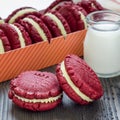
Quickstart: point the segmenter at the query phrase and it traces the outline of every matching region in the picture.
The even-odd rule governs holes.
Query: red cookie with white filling
[[[22,7],[20,8],[19,8],[15,10],[6,18],[5,22],[8,23],[12,24],[13,23],[17,22],[21,19],[27,16],[28,15],[33,15],[40,16],[40,14],[38,10],[32,7]]]
[[[84,8],[88,14],[92,12],[100,10],[104,10],[106,8],[102,7],[102,6],[98,1],[94,0],[82,0],[82,1],[77,3],[77,5],[78,5]]]
[[[58,6],[60,7],[57,9],[60,14],[65,18],[69,25],[71,30],[71,32],[76,32],[74,31],[82,30],[87,28],[87,24],[85,18],[85,17],[87,14],[85,10],[81,7],[74,4],[73,5],[69,4],[65,4],[67,5]]]
[[[88,104],[100,98],[103,94],[103,89],[99,79],[98,78],[94,71],[86,64],[84,60],[75,55],[67,55],[64,60],[64,61],[59,64],[58,65],[56,69],[56,74],[60,84],[65,93],[73,100],[78,103],[82,105]]]
[[[56,8],[62,5],[67,3],[68,2],[73,3],[73,1],[71,0],[56,0],[49,5],[51,6],[47,6],[49,7],[44,11],[47,12],[50,10],[56,10]]]
[[[2,29],[7,37],[10,43],[11,47],[11,49],[21,48],[26,46],[27,45],[31,44],[32,43],[30,38],[29,35],[24,28],[24,27],[17,23],[12,24],[4,23],[2,24],[0,24],[0,29]]]
[[[1,54],[12,49],[11,48],[9,41],[7,37],[1,29],[0,30],[0,54]]]
[[[21,25],[23,25],[29,34],[33,42],[34,43],[44,41],[49,41],[49,43],[52,37],[50,30],[48,28],[41,19],[33,15],[30,15],[24,18],[19,21]]]
[[[35,111],[44,111],[49,110],[54,108],[59,104],[61,103],[62,99],[62,91],[61,87],[60,87],[56,76],[52,73],[47,72],[33,71],[27,71],[22,73],[16,78],[12,80],[11,80],[9,93],[8,94],[9,98],[12,99],[13,102],[20,107],[30,110]]]
[[[52,36],[53,37],[57,37],[63,35],[65,38],[67,34],[71,32],[70,28],[66,20],[65,19],[59,12],[55,11],[51,10],[53,11],[50,11],[44,14],[41,18],[51,32]]]

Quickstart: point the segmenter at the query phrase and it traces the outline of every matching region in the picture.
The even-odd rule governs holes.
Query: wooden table
[[[0,84],[0,120],[119,120],[120,118],[120,76],[117,77],[105,79],[100,79],[102,83],[104,90],[104,96],[100,99],[96,101],[89,105],[83,106],[79,105],[75,103],[71,100],[64,94],[62,103],[59,106],[52,110],[44,112],[34,112],[22,109],[13,104],[11,100],[8,99],[9,81],[1,83]],[[48,68],[43,70],[43,71],[45,70],[50,71],[54,73],[55,71],[55,66]]]

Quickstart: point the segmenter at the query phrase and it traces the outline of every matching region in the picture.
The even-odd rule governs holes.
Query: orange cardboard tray
[[[29,70],[39,70],[53,65],[57,64],[63,60],[67,54],[75,54],[79,56],[82,56],[83,54],[83,42],[86,32],[86,30],[81,30],[83,31],[80,31],[68,34],[65,39],[63,36],[62,36],[55,38],[52,39],[50,45],[47,41],[33,44],[25,47],[26,48],[21,48],[7,52],[3,54],[0,54],[0,82],[1,82],[12,79],[13,78],[20,74],[21,72]]]

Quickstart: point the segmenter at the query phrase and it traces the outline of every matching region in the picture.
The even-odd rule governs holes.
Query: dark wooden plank
[[[83,106],[79,105],[75,103],[71,100],[64,94],[63,100],[61,104],[56,108],[50,111],[42,112],[34,112],[22,109],[13,104],[8,98],[9,82],[9,81],[1,83],[0,84],[0,120],[119,120],[120,118],[120,77],[114,77],[116,78],[102,79],[101,80],[102,84],[104,88],[104,95],[101,99],[96,101],[89,105]],[[55,73],[55,66],[51,68],[47,68],[42,71],[49,71]]]

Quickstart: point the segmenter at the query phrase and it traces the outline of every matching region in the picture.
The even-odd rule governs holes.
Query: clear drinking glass
[[[84,42],[84,59],[92,69],[96,72],[99,77],[104,77],[104,78],[117,76],[120,75],[120,14],[112,11],[106,10],[102,10],[104,11],[97,11],[89,14],[86,18],[88,24],[88,28]]]

